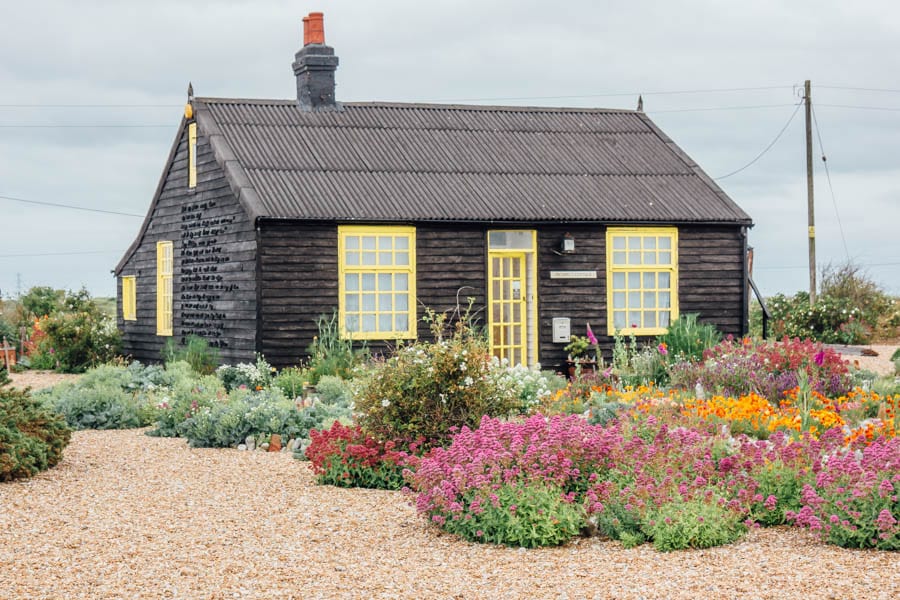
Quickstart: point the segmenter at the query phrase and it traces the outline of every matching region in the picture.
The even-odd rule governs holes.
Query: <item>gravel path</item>
[[[662,554],[647,546],[626,550],[617,543],[584,538],[559,549],[523,550],[466,543],[425,525],[399,492],[341,489],[316,485],[307,465],[283,453],[240,452],[235,450],[189,449],[183,440],[150,438],[135,430],[76,432],[61,464],[31,480],[0,484],[0,598],[22,599],[131,598],[665,598],[900,598],[900,553],[845,550],[823,544],[807,533],[787,528],[754,531],[735,544],[715,549]]]

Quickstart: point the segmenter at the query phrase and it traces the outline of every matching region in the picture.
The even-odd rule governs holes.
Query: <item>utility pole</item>
[[[814,200],[813,175],[812,140],[811,113],[811,81],[806,79],[804,87],[804,96],[806,125],[806,158],[808,205],[808,233],[809,255],[809,293],[810,307],[816,303],[816,272],[815,239]]]

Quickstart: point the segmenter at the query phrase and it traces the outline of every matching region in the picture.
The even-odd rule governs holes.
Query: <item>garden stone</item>
[[[261,444],[260,443],[259,449],[262,451],[268,451],[269,446],[270,446],[269,442],[265,442]]]
[[[246,451],[247,449],[247,445],[245,444],[239,444],[236,448],[240,451]]]
[[[252,436],[248,436],[245,440],[245,443],[248,450],[252,451],[255,447],[255,438],[251,435]]]
[[[282,442],[280,434],[272,434],[270,439],[270,443],[268,449],[266,449],[270,452],[279,452],[282,448]]]

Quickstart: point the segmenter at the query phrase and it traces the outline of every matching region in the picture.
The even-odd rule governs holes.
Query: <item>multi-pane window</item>
[[[122,314],[124,320],[136,320],[136,278],[133,276],[122,277]]]
[[[195,188],[197,183],[197,123],[192,123],[188,125],[188,164],[189,188]]]
[[[164,336],[173,336],[173,288],[172,284],[173,266],[173,241],[158,241],[157,246],[157,335]]]
[[[664,333],[673,319],[677,318],[677,228],[609,228],[607,232],[608,333],[613,334],[617,331],[629,330],[637,334],[654,335]]]
[[[343,333],[353,339],[389,339],[414,338],[416,334],[415,307],[415,228],[392,226],[387,227],[341,226],[339,232],[340,279],[339,285],[340,325]]]

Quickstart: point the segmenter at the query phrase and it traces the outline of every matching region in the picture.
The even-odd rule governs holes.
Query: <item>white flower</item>
[[[383,399],[381,402],[382,407],[387,407],[390,405],[390,401],[387,399]]]
[[[474,381],[471,376],[467,376],[464,380],[464,384],[467,386],[469,386],[473,385]]]

